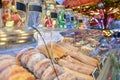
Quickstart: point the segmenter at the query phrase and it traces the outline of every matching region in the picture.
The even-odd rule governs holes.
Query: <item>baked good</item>
[[[46,58],[43,54],[39,53],[35,53],[37,54],[32,54],[34,55],[30,56],[27,64],[27,68],[31,71],[33,71],[34,67],[34,65],[38,63],[40,61]]]
[[[24,54],[30,51],[30,50],[34,50],[34,48],[32,47],[29,47],[25,48],[20,51],[19,52],[16,57],[19,61],[20,60],[23,54]]]
[[[89,67],[90,66],[79,62],[81,64],[74,63],[74,61],[72,61],[65,59],[60,59],[58,62],[58,64],[62,66],[70,69],[73,70],[77,71],[81,73],[89,75],[92,74],[93,70],[94,70],[92,66],[92,68],[93,69],[90,68],[91,66]]]
[[[16,58],[21,62],[22,66],[26,67],[26,63],[27,64],[30,57],[31,56],[36,53],[38,53],[38,50],[30,47],[28,48],[26,48],[20,51]]]
[[[93,58],[88,56],[81,53],[73,52],[69,51],[68,53],[67,51],[67,54],[76,59],[86,64],[91,65],[96,67],[98,65],[98,61],[97,60]]]
[[[60,46],[65,49],[69,49],[68,50],[77,52],[78,50],[79,49],[69,44],[64,43],[60,43]]]
[[[93,77],[88,75],[77,72],[78,71],[71,70],[65,67],[63,67],[64,71],[69,73],[74,74],[74,75],[77,79],[78,80],[94,80]]]
[[[17,65],[14,65],[10,66],[3,71],[1,72],[0,76],[0,80],[8,80],[9,77],[16,74],[17,73],[23,72],[27,72],[28,71],[24,69],[24,68]]]
[[[35,77],[31,74],[27,72],[19,72],[21,73],[17,73],[8,78],[8,80],[35,80]]]
[[[13,59],[6,59],[1,61],[0,62],[0,73],[8,67],[12,65],[19,65],[19,62],[17,60]]]
[[[54,80],[59,80],[57,79],[62,80],[77,80],[77,79],[74,75],[67,72],[64,73],[55,78]]]
[[[88,54],[92,53],[92,51],[96,48],[92,48],[89,44],[81,47],[81,52],[83,53],[87,53]]]
[[[12,56],[8,55],[0,55],[0,61],[6,59],[16,59]]]
[[[41,78],[43,80],[54,80],[55,77],[58,76],[63,73],[63,71],[61,67],[59,65],[55,64],[54,63],[54,68],[52,65],[47,68],[44,72]]]
[[[51,63],[50,59],[44,59],[42,60],[35,65],[34,67],[34,71],[33,71],[37,78],[41,78],[41,77],[43,73],[51,64]]]

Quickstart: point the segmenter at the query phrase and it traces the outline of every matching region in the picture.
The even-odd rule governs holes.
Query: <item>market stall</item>
[[[120,10],[119,6],[120,4],[119,0],[108,0],[110,1],[104,0],[65,0],[60,2],[59,0],[4,0],[0,0],[0,14],[0,29],[0,80],[119,80],[119,52],[120,54],[119,47],[119,29],[115,29],[111,30],[111,26],[116,19],[120,19],[115,17],[119,14]],[[90,28],[96,26],[98,28]]]

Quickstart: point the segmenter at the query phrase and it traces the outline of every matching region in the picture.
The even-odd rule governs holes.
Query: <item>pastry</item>
[[[91,57],[85,55],[81,53],[73,52],[70,51],[66,53],[68,54],[68,55],[80,61],[81,62],[82,62],[89,65],[97,67],[96,66],[98,65],[98,61],[95,59]]]
[[[35,53],[37,54],[32,54],[34,55],[30,56],[27,64],[27,68],[31,71],[33,71],[34,65],[38,63],[40,61],[46,58],[43,54],[39,53]]]
[[[55,64],[54,63],[54,68],[52,65],[47,68],[44,72],[41,78],[43,80],[54,80],[55,77],[58,76],[63,73],[63,71],[61,67],[59,65]]]
[[[64,73],[55,78],[54,80],[77,80],[75,76],[67,72]]]
[[[16,59],[12,56],[8,55],[0,55],[0,61],[6,59]]]
[[[88,75],[77,72],[78,71],[71,70],[65,67],[63,67],[64,71],[69,73],[74,74],[74,75],[77,79],[78,80],[94,80],[93,77]]]
[[[6,59],[1,61],[0,62],[0,73],[8,67],[12,65],[19,65],[19,62],[17,60],[11,59]]]
[[[94,69],[89,68],[92,66],[89,67],[90,66],[79,62],[81,64],[77,64],[72,61],[65,59],[60,59],[58,62],[58,64],[62,66],[70,69],[73,70],[77,71],[81,73],[89,75],[92,74],[93,70]],[[92,67],[92,68],[93,68],[94,67]]]
[[[8,80],[9,77],[16,74],[17,73],[23,72],[27,72],[28,71],[24,69],[24,68],[17,65],[13,65],[11,66],[10,66],[3,71],[0,75],[0,80]]]
[[[19,72],[21,73],[17,73],[9,77],[8,80],[35,80],[35,77],[31,74],[27,72]]]
[[[43,73],[51,64],[51,63],[50,59],[44,59],[42,60],[35,65],[34,70],[35,71],[33,71],[37,78],[41,78],[41,77]]]

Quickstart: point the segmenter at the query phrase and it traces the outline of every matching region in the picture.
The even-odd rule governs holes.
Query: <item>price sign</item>
[[[97,79],[99,75],[99,70],[98,72],[97,68],[95,68],[92,74],[92,75],[94,79],[94,80],[98,80]]]

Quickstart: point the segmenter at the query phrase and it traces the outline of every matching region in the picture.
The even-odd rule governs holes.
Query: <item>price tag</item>
[[[42,12],[42,7],[37,5],[29,5],[29,11],[35,11]]]
[[[94,79],[94,80],[98,80],[97,79],[99,75],[99,70],[98,72],[97,68],[95,68],[92,74],[92,75]]]
[[[20,10],[26,12],[26,5],[24,3],[16,2],[16,6],[17,10]]]
[[[100,71],[101,69],[102,71],[103,65],[103,63],[101,61],[98,66]]]
[[[51,12],[51,18],[57,18],[58,17],[57,13],[53,12]]]

